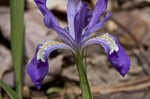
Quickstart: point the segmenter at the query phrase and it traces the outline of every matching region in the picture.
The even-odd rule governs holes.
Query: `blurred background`
[[[104,33],[108,32],[117,37],[126,50],[131,59],[131,67],[129,73],[123,78],[111,65],[106,56],[103,48],[98,46],[93,46],[88,48],[88,52],[87,61],[88,67],[87,72],[94,99],[150,99],[150,35],[150,0],[109,0],[109,3],[107,11],[112,13],[112,17],[99,32]],[[34,54],[37,44],[46,40],[54,39],[56,40],[60,40],[56,32],[52,30],[45,27],[43,23],[43,17],[40,12],[37,8],[33,0],[25,0],[25,11],[24,15],[25,27],[25,33],[24,70],[25,74],[24,79],[24,86],[23,91],[24,99],[81,99],[81,94],[80,94],[78,73],[75,65],[75,61],[71,53],[65,53],[59,50],[55,51],[50,55],[49,60],[50,65],[49,72],[45,79],[41,89],[37,90],[33,85],[29,77],[25,72],[26,64],[30,61]],[[0,0],[0,79],[6,83],[13,88],[15,88],[14,77],[14,73],[11,54],[10,39],[10,13],[9,0]],[[58,19],[63,27],[67,26],[66,11],[66,7],[68,0],[48,0],[47,5],[48,7]],[[93,9],[97,0],[82,0],[88,3],[90,8]],[[0,90],[3,96],[3,99],[10,99],[7,95],[4,90]]]

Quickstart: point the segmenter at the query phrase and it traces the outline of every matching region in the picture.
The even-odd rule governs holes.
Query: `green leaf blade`
[[[22,99],[22,95],[23,79],[23,63],[24,47],[24,0],[10,0],[11,10],[11,45],[12,55],[14,68],[15,72],[16,83],[17,87],[16,85],[17,94],[19,98],[20,99]]]
[[[10,97],[12,99],[18,99],[17,96],[17,95],[14,90],[7,85],[1,80],[0,81],[0,87],[3,88]]]

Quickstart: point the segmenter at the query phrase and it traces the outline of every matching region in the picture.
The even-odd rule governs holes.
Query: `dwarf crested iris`
[[[82,2],[81,0],[77,0],[77,2],[74,1],[76,0],[68,0],[67,9],[67,13],[68,27],[60,27],[59,23],[55,16],[49,10],[46,5],[47,0],[35,0],[35,2],[44,17],[44,23],[47,27],[56,31],[62,40],[62,42],[53,40],[46,41],[43,43],[38,45],[34,56],[30,63],[28,64],[27,68],[27,72],[31,78],[36,87],[40,89],[42,82],[48,71],[48,57],[52,51],[56,50],[57,49],[63,49],[74,52],[75,53],[79,52],[82,53],[83,49],[90,45],[91,45],[95,44],[100,45],[104,48],[109,60],[114,68],[123,76],[129,71],[130,63],[130,59],[123,48],[115,37],[107,33],[93,33],[100,29],[101,29],[105,22],[109,19],[111,15],[110,13],[106,13],[103,19],[100,22],[100,18],[104,13],[107,8],[107,6],[108,0],[98,0],[95,7],[93,11],[89,9],[87,4]]]

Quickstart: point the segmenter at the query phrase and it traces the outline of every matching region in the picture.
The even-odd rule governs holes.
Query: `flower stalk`
[[[75,55],[77,67],[78,69],[80,81],[80,85],[82,93],[82,98],[85,99],[93,99],[92,96],[90,89],[90,87],[88,81],[86,72],[85,67],[87,66],[85,66],[82,54],[79,52],[78,51]]]

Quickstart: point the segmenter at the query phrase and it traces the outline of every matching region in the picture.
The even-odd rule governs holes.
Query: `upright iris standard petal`
[[[72,36],[68,33],[69,32],[65,30],[67,29],[64,29],[58,26],[54,25],[53,26],[53,22],[52,24],[51,21],[49,17],[45,16],[44,19],[44,21],[47,25],[47,27],[51,28],[57,32],[60,37],[64,42],[73,44],[73,40]]]
[[[90,39],[85,42],[83,42],[82,47],[82,49],[87,46],[90,45],[95,44],[99,44],[103,46],[105,50],[108,57],[108,58],[112,64],[115,69],[123,76],[125,76],[125,74],[129,71],[130,65],[130,59],[123,48],[122,47],[116,38],[109,34],[103,34],[105,35],[100,35],[96,37]]]
[[[58,32],[59,35],[64,42],[69,42],[69,41],[73,42],[73,40],[70,34],[65,31],[65,29],[61,28],[59,25],[58,21],[54,15],[49,11],[46,5],[47,0],[35,0],[35,2],[40,10],[44,17],[44,23],[47,27],[52,29]]]
[[[75,4],[75,0],[69,0],[68,2],[67,9],[67,13],[68,23],[69,31],[73,39],[75,39],[75,41],[79,41],[81,37],[82,31],[88,24],[90,20],[90,18],[92,15],[92,13],[87,6],[87,4],[81,2],[81,0],[78,0],[77,4],[76,2]]]
[[[46,22],[45,24],[48,28],[47,24],[54,24],[50,26],[57,25],[55,26],[59,25],[58,21],[54,15],[50,12],[46,5],[47,0],[34,0],[36,4],[40,10],[44,17],[45,15],[46,17],[46,19],[50,21],[47,22],[51,22],[49,23]]]
[[[108,0],[98,0],[96,4],[96,7],[95,7],[91,18],[89,23],[84,32],[82,36],[83,39],[90,37],[92,34],[91,33],[96,31],[102,27],[106,21],[110,18],[111,14],[109,13],[107,13],[102,21],[98,21],[100,20],[100,18],[106,9],[107,8]]]
[[[107,13],[103,20],[96,24],[92,27],[87,30],[87,31],[91,33],[92,32],[96,32],[98,30],[102,28],[106,21],[108,21],[111,16],[111,14],[109,13]]]
[[[67,9],[67,15],[68,23],[69,31],[73,38],[75,38],[75,34],[74,36],[75,32],[74,24],[74,20],[76,13],[76,6],[74,0],[68,0]]]
[[[96,4],[96,8],[95,6],[93,13],[92,18],[89,24],[89,28],[96,24],[97,24],[97,23],[99,20],[102,14],[103,14],[107,7],[108,0],[98,0]]]
[[[52,29],[56,31],[60,37],[65,43],[70,43],[68,44],[73,45],[73,40],[72,36],[67,32],[69,31],[66,31],[66,30],[62,28],[58,25],[55,24],[54,21],[51,20],[53,20],[51,16],[48,15],[50,14],[46,14],[44,18],[44,22],[47,27]]]
[[[48,12],[49,14],[49,11],[47,7],[46,8],[46,4],[47,0],[34,0],[36,4],[40,10],[43,15],[47,14]]]
[[[59,26],[58,20],[56,19],[54,15],[50,12],[44,15],[44,23],[47,27],[53,29],[55,26]]]
[[[87,26],[90,21],[92,13],[88,7],[87,4],[83,4],[79,6],[81,7],[77,10],[79,11],[77,12],[74,20],[75,20],[74,24],[75,28],[75,41],[77,42],[81,41],[82,33],[83,29]]]
[[[32,81],[35,85],[37,88],[38,89],[42,88],[41,87],[42,82],[48,71],[48,63],[47,59],[46,62],[44,62],[37,60],[37,52],[38,52],[41,45],[40,44],[37,48],[36,52],[34,57],[28,65],[27,68],[27,72],[32,80]]]
[[[99,22],[91,27],[88,27],[84,33],[82,37],[84,39],[86,39],[92,36],[93,35],[92,32],[95,32],[102,28],[106,21],[108,21],[111,16],[111,13],[107,13],[102,21]]]

